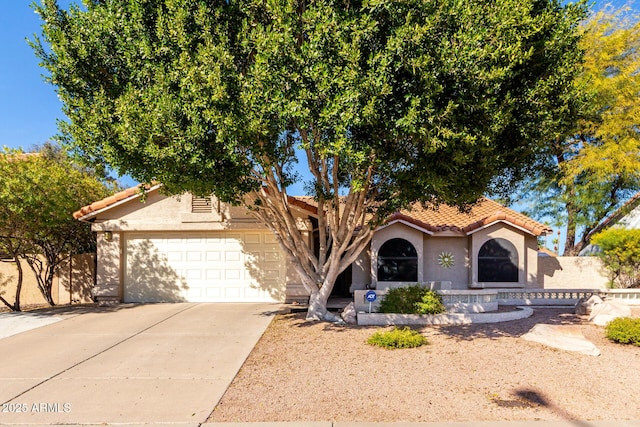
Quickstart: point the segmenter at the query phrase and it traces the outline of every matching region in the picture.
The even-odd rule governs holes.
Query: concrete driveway
[[[151,304],[147,305],[122,305],[110,308],[82,308],[66,313],[64,320],[12,336],[0,340],[0,424],[91,424],[116,423],[133,424],[144,423],[195,424],[204,423],[280,306],[273,304]]]

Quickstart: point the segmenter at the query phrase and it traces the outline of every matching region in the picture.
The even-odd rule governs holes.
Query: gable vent
[[[209,197],[204,198],[192,196],[192,213],[212,213],[212,205],[211,198]]]

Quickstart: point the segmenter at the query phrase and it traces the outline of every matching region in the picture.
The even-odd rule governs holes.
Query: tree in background
[[[465,207],[482,195],[491,184],[509,186],[543,143],[563,131],[569,104],[575,99],[565,81],[572,81],[581,57],[575,28],[584,16],[584,7],[545,0],[428,1],[424,0],[320,1],[191,0],[85,1],[86,8],[60,9],[54,0],[46,0],[36,9],[43,19],[43,36],[32,43],[58,92],[69,121],[60,123],[62,137],[86,158],[97,164],[105,163],[141,182],[160,181],[168,193],[214,194],[223,201],[244,205],[274,234],[310,295],[309,319],[331,318],[325,307],[337,275],[349,266],[369,243],[374,228],[391,213],[416,201],[443,203]],[[296,173],[299,152],[312,177],[306,186],[317,206],[318,252],[313,251],[299,227],[286,188],[301,177]]]
[[[57,267],[72,255],[95,251],[95,238],[88,226],[75,220],[72,215],[77,208],[107,196],[111,189],[92,171],[80,168],[61,150],[48,143],[36,153],[26,153],[4,149],[0,154],[0,243],[0,251],[12,256],[18,271],[16,293],[13,304],[0,295],[0,301],[13,310],[20,311],[20,293],[23,275],[21,260],[25,261],[35,274],[38,287],[44,298],[50,305],[54,305],[52,294],[53,279]]]
[[[601,11],[584,22],[581,44],[585,58],[583,70],[575,82],[581,105],[575,113],[579,119],[570,137],[553,140],[532,170],[532,178],[519,193],[534,203],[530,215],[540,218],[558,218],[560,224],[567,226],[564,255],[577,255],[587,243],[588,234],[604,219],[640,189],[640,18],[623,9]]]

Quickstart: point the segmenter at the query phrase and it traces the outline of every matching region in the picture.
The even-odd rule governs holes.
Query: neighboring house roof
[[[549,257],[556,257],[558,256],[556,253],[545,247],[542,247],[538,248],[538,256]]]
[[[640,191],[632,197],[623,205],[613,213],[602,221],[601,223],[588,233],[586,240],[589,241],[592,236],[597,233],[609,227],[621,222],[630,212],[634,210],[640,206]]]
[[[525,215],[508,208],[488,198],[482,198],[467,212],[462,212],[456,207],[445,205],[433,206],[416,203],[409,209],[400,211],[390,216],[385,224],[389,224],[400,221],[420,228],[431,234],[439,232],[449,232],[469,234],[483,228],[499,222],[507,223],[536,236],[544,235],[553,231],[549,227],[530,218]],[[73,214],[74,218],[81,220],[89,220],[100,212],[140,196],[141,192],[147,193],[158,189],[162,185],[145,186],[141,185],[122,191],[102,200],[93,203],[80,209]],[[312,198],[303,196],[290,196],[288,201],[292,204],[313,214],[317,214],[317,207]]]

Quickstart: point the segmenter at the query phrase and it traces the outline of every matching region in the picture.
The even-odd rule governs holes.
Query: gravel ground
[[[429,345],[415,349],[389,350],[366,345],[367,338],[381,328],[352,326],[341,327],[325,323],[305,322],[303,313],[278,315],[258,343],[209,419],[213,422],[298,421],[368,421],[385,422],[525,420],[561,420],[640,419],[640,348],[612,343],[605,338],[604,330],[562,309],[536,309],[532,317],[517,321],[484,325],[450,326],[430,326],[419,329],[429,340]],[[519,338],[537,323],[580,325],[583,335],[601,349],[602,355],[595,357],[555,349]],[[633,315],[640,318],[640,310],[634,309]]]

